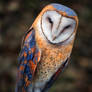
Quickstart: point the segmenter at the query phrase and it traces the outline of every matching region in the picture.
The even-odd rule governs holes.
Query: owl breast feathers
[[[78,19],[76,13],[71,9],[63,5],[57,4],[49,4],[51,5],[47,5],[41,12],[35,20],[31,27],[25,35],[23,40],[22,45],[21,51],[19,57],[18,72],[17,77],[16,92],[43,92],[47,91],[47,89],[51,87],[51,86],[58,76],[63,70],[67,64],[72,50],[74,39],[75,37],[78,24]]]

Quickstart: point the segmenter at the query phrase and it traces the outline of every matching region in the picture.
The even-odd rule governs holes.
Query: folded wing
[[[37,65],[40,60],[40,52],[36,45],[35,36],[35,30],[34,29],[30,29],[26,34],[24,38],[23,44],[21,45],[23,45],[20,53],[19,58],[18,70],[17,79],[16,92],[27,92],[27,89],[28,87],[31,83],[35,73],[35,71],[37,67]]]

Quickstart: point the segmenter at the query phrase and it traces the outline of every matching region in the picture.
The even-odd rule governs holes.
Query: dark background
[[[73,50],[71,57],[71,59],[67,68],[60,76],[53,86],[52,87],[49,92],[92,92],[92,67],[91,69],[92,65],[92,5],[91,0],[0,0],[0,92],[14,92],[15,84],[16,80],[17,60],[21,45],[21,41],[24,34],[28,29],[31,25],[36,17],[45,5],[55,2],[63,4],[73,9],[77,12],[79,19],[79,25],[75,42]]]

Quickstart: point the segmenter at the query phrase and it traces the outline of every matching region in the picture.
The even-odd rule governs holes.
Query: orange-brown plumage
[[[43,76],[46,71],[49,70],[51,71],[50,73],[50,75],[52,71],[54,74],[55,73],[62,63],[62,62],[66,60],[66,57],[67,59],[70,55],[72,48],[73,44],[73,40],[69,45],[64,46],[66,45],[56,46],[57,45],[52,45],[48,43],[44,40],[38,36],[37,37],[38,34],[37,32],[36,39],[37,45],[41,51],[41,55],[42,53],[41,58],[41,59],[37,69],[37,77],[35,78],[39,78],[39,80],[43,81],[43,80],[47,79],[45,80],[49,79],[48,76],[49,78],[49,74],[46,79],[46,75],[45,78],[42,78],[41,75]],[[41,70],[42,72],[44,70],[43,74],[41,74]],[[41,78],[38,77],[39,75],[40,77]]]

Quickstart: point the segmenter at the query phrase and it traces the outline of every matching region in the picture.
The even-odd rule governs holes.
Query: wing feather
[[[16,92],[27,92],[27,89],[28,87],[31,83],[33,76],[34,78],[35,71],[37,67],[37,65],[40,60],[40,52],[36,45],[35,36],[35,31],[32,29],[28,31],[25,37],[22,46],[23,44],[19,57],[18,70],[17,79],[17,83]]]

